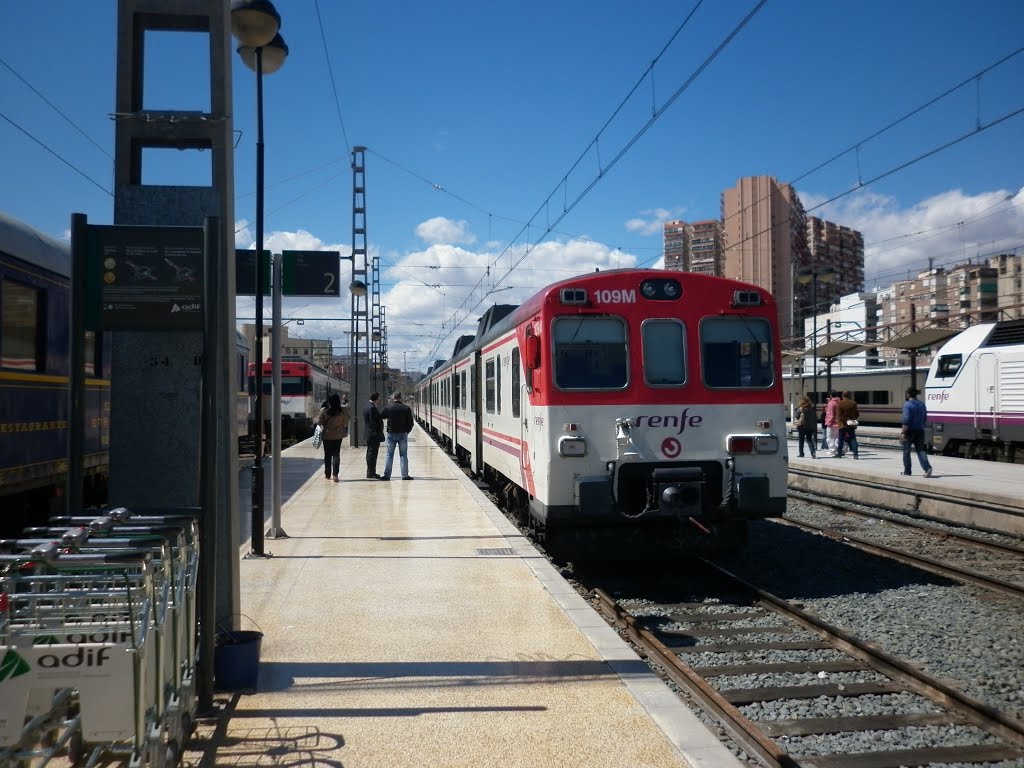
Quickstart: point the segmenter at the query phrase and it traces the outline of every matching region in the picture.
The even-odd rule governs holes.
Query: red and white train
[[[550,285],[518,307],[496,304],[481,318],[476,337],[461,337],[451,358],[435,366],[416,386],[414,408],[418,421],[464,465],[486,481],[551,549],[576,556],[621,555],[623,551],[652,552],[661,547],[678,554],[741,545],[748,520],[783,515],[786,505],[787,466],[783,393],[775,302],[768,292],[750,284],[698,274],[657,270],[616,270],[587,274]]]
[[[321,406],[330,393],[349,393],[349,384],[301,356],[287,355],[281,357],[281,414],[282,418],[281,433],[284,439],[307,439],[314,430],[313,420],[319,415]],[[272,363],[270,359],[264,362],[262,383],[263,395],[264,421],[269,421],[271,414],[272,392]],[[248,373],[248,389],[250,400],[249,415],[252,420],[255,409],[252,403],[256,389],[255,381],[256,363],[250,363]],[[250,422],[249,435],[255,434],[255,430]]]

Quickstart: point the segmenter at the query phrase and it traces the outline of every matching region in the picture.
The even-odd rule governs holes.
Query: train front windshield
[[[305,378],[298,376],[282,376],[282,396],[300,396],[306,394],[305,389]],[[264,396],[273,394],[273,385],[272,376],[268,375],[264,375],[262,383]],[[255,376],[249,376],[249,394],[255,394]]]
[[[702,360],[705,385],[714,388],[760,388],[772,386],[774,378],[774,362],[771,329],[769,322],[760,318],[724,317],[705,319],[700,326]]]
[[[587,389],[622,389],[628,384],[628,361],[626,345],[626,330],[624,322],[619,318],[581,316],[577,317],[562,317],[555,320],[553,332],[555,385],[564,390]]]

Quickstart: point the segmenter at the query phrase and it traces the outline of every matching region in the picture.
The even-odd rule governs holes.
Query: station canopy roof
[[[930,327],[915,331],[911,331],[884,341],[866,342],[847,340],[831,340],[814,348],[798,348],[785,350],[782,356],[792,358],[816,356],[820,359],[833,359],[843,355],[856,353],[875,348],[889,348],[910,351],[930,347],[946,340],[960,333],[962,329]]]
[[[859,352],[880,346],[876,343],[868,343],[849,341],[837,341],[833,340],[820,345],[816,349],[812,348],[789,349],[783,352],[784,357],[811,357],[816,356],[821,359],[835,358],[845,354],[849,354]]]
[[[963,329],[932,327],[910,332],[897,337],[891,338],[877,346],[906,350],[914,350],[932,346],[948,339],[960,333]]]

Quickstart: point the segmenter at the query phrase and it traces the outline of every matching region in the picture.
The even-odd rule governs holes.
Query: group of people
[[[842,458],[847,445],[855,460],[860,457],[856,434],[860,416],[859,409],[848,390],[840,393],[832,390],[821,417],[822,435],[820,446],[822,450],[828,450],[830,444],[835,447],[830,451],[832,456]],[[927,420],[927,410],[925,404],[916,399],[919,391],[913,387],[906,389],[901,418],[901,442],[903,450],[903,475],[912,475],[911,452],[916,453],[925,477],[931,477],[932,469],[926,452],[924,431]],[[808,396],[804,394],[798,403],[794,421],[798,436],[798,456],[803,459],[808,451],[812,459],[816,459],[818,418],[815,405]]]
[[[403,480],[412,480],[408,463],[408,435],[412,430],[414,422],[411,408],[402,402],[402,395],[396,392],[392,397],[392,403],[382,409],[379,407],[380,393],[374,392],[362,414],[366,445],[366,478],[387,481],[391,478],[395,449],[399,452],[401,476]],[[324,472],[327,479],[339,483],[340,451],[342,442],[348,435],[351,416],[347,397],[332,393],[324,403],[315,422],[322,430],[321,440],[324,453]],[[387,448],[383,475],[377,474],[376,469],[379,447],[386,440]]]

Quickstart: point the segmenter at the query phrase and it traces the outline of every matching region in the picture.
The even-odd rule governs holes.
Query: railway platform
[[[264,542],[272,557],[242,560],[240,581],[243,628],[257,628],[264,633],[257,688],[253,692],[217,696],[224,709],[217,721],[199,726],[186,751],[186,765],[343,765],[347,768],[420,766],[566,766],[739,768],[739,762],[418,426],[408,443],[412,481],[365,479],[364,449],[343,448],[340,483],[324,478],[322,452],[306,441],[284,451],[282,528],[290,537]]]
[[[798,441],[793,437],[789,442],[789,483],[791,488],[827,494],[910,512],[952,523],[964,524],[1024,537],[1024,469],[1021,465],[932,455],[928,457],[933,470],[932,477],[925,478],[916,455],[911,455],[913,475],[903,476],[902,450],[866,445],[861,447],[857,461],[848,450],[842,458],[832,457],[828,451],[818,450],[816,459],[798,457]]]

